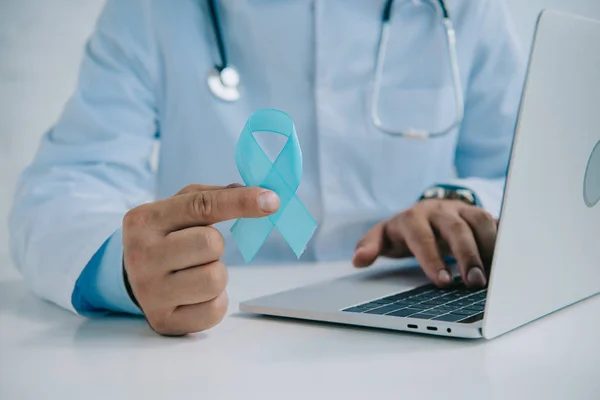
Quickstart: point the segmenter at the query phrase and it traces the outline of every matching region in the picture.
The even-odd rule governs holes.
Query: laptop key
[[[424,310],[432,308],[433,307],[420,303],[422,304],[411,304],[406,306],[409,307],[413,309]]]
[[[462,308],[461,306],[452,304],[453,303],[448,303],[450,304],[445,304],[441,307],[444,307],[448,309],[448,311],[452,311],[457,309]]]
[[[456,307],[450,307],[444,305],[440,306],[433,308],[433,310],[437,312],[442,312],[446,313],[452,311],[456,309]]]
[[[466,300],[459,300],[451,303],[450,304],[454,306],[458,306],[462,307],[467,306],[472,304],[474,303]]]
[[[419,296],[415,296],[417,297],[412,297],[406,300],[413,302],[415,304],[425,302],[431,300],[431,298],[427,297]]]
[[[484,307],[482,306],[478,306],[472,305],[467,307],[466,307],[463,309],[470,311],[472,311],[476,313],[483,311],[484,311]]]
[[[431,306],[436,306],[441,305],[446,303],[443,301],[435,300],[431,300],[422,303],[420,304]]]
[[[432,317],[436,317],[447,313],[443,311],[439,311],[435,309],[427,309],[429,310],[425,310],[421,313],[426,314],[428,314],[434,316]]]
[[[457,322],[462,320],[466,318],[467,317],[463,315],[459,315],[450,313],[451,314],[447,314],[434,318],[433,319],[433,320],[440,321],[453,322]]]
[[[431,284],[427,284],[422,286],[411,290],[409,291],[413,294],[419,294],[427,292],[435,289],[436,288],[435,285]]]
[[[483,319],[484,315],[484,313],[482,312],[460,321],[460,323],[471,323],[479,321]]]
[[[413,300],[413,298],[409,298],[409,299],[402,300],[402,303],[412,305],[417,304],[421,302],[420,300]]]
[[[371,314],[377,314],[381,315],[386,314],[393,311],[396,311],[405,307],[394,305],[396,304],[390,304],[392,305],[384,306],[380,307],[366,311],[366,313]]]
[[[388,314],[386,315],[393,316],[402,317],[406,317],[411,315],[420,313],[421,310],[409,309],[403,309]]]
[[[435,300],[438,300],[446,302],[454,301],[460,299],[462,296],[450,294],[436,298],[438,299]]]
[[[476,311],[472,311],[462,308],[464,309],[459,309],[452,312],[453,313],[459,315],[471,316],[472,315],[478,312]]]

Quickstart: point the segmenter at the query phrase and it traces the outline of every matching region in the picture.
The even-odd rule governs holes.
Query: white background
[[[40,135],[55,121],[74,86],[84,43],[105,0],[0,0],[0,260],[8,260],[6,218],[18,173],[32,158],[37,146]],[[508,0],[525,48],[529,48],[536,18],[542,8],[558,9],[600,19],[600,0]],[[0,271],[5,275],[16,274],[12,267],[0,262]]]

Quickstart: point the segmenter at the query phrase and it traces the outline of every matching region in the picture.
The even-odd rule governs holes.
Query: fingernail
[[[278,208],[280,203],[279,198],[276,193],[269,191],[265,191],[259,195],[259,206],[262,211],[270,213],[276,211]]]
[[[450,284],[452,281],[452,279],[448,271],[446,270],[440,270],[438,274],[438,277],[441,282],[445,284]]]
[[[482,287],[486,285],[486,280],[485,276],[483,272],[480,268],[476,267],[470,269],[467,275],[468,283],[474,286]]]

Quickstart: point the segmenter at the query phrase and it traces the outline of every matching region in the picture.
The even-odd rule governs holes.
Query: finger
[[[167,266],[170,271],[175,271],[199,265],[203,265],[220,259],[223,254],[225,244],[221,233],[216,229],[210,226],[204,227],[193,227],[169,233],[160,246],[160,250],[157,253],[157,264]]]
[[[221,189],[230,188],[242,187],[244,186],[236,182],[226,186],[209,185],[195,184],[191,184],[185,187],[179,191],[176,195],[188,194],[189,193],[205,191],[212,190],[217,190]]]
[[[472,231],[466,221],[462,219],[458,213],[455,214],[447,212],[436,212],[431,217],[431,222],[434,227],[448,244],[457,263],[463,280],[466,285],[470,287],[485,287],[486,280],[483,268],[483,263],[480,257],[478,247]]]
[[[383,249],[383,235],[385,222],[383,222],[376,225],[367,232],[367,233],[357,244],[353,259],[353,265],[360,268],[370,266],[378,257]]]
[[[491,266],[493,258],[497,234],[497,220],[487,212],[477,207],[468,207],[459,211],[460,216],[469,224],[474,235],[484,267],[488,276]]]
[[[189,268],[174,272],[167,277],[164,284],[165,302],[162,306],[170,306],[174,307],[202,303],[209,301],[218,297],[221,293],[225,291],[228,281],[228,273],[224,263],[217,261],[208,264]]]
[[[158,322],[149,321],[151,326],[157,333],[167,336],[179,336],[204,331],[213,327],[220,323],[227,311],[228,305],[228,297],[227,292],[224,292],[216,298],[207,302],[177,307],[168,317]]]
[[[452,277],[449,270],[443,261],[438,248],[436,239],[432,228],[427,218],[418,212],[411,209],[397,217],[395,222],[387,224],[387,235],[392,243],[397,242],[399,237],[403,238],[408,248],[415,258],[419,263],[427,276],[435,284],[441,287],[446,286],[452,283]]]
[[[173,197],[154,203],[154,209],[150,216],[150,224],[164,230],[170,232],[196,226],[211,225],[220,222],[240,218],[256,218],[271,215],[279,209],[279,198],[274,192],[257,187],[245,187],[196,192]]]

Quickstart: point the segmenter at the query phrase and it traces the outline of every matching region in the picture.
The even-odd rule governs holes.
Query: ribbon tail
[[[289,202],[277,221],[276,226],[288,244],[294,252],[297,258],[301,256],[305,250],[311,237],[317,228],[317,224],[308,211],[297,196],[294,196]]]
[[[254,258],[268,237],[275,225],[270,218],[245,219],[238,219],[230,229],[232,236],[238,247],[246,263],[250,263]]]

